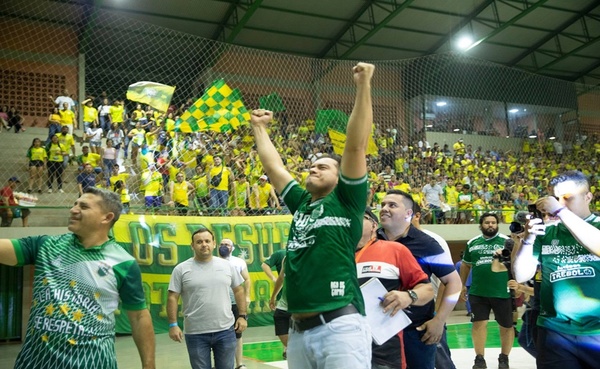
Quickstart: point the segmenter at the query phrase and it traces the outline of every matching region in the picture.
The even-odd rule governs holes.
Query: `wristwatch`
[[[418,297],[417,293],[413,290],[408,290],[406,291],[410,297],[412,301],[410,305],[412,305],[418,301]]]
[[[246,320],[248,320],[247,314],[240,314],[239,313],[238,318],[242,318]]]

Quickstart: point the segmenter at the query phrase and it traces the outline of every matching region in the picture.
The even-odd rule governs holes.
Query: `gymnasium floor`
[[[250,328],[244,333],[244,349],[245,363],[248,369],[267,369],[280,368],[287,369],[287,364],[282,357],[283,346],[274,335],[273,326]],[[471,327],[463,311],[456,311],[450,318],[448,323],[448,340],[452,353],[453,361],[458,369],[470,369],[473,364],[474,356],[470,332]],[[179,369],[190,368],[185,345],[171,341],[167,334],[160,334],[156,336],[157,350],[157,368]],[[120,369],[140,368],[139,358],[135,346],[131,337],[117,337],[116,344],[118,361]],[[500,344],[497,326],[495,322],[490,322],[486,347],[486,361],[490,369],[496,368]],[[535,360],[522,349],[516,343],[510,355],[510,369],[535,369]],[[0,345],[0,368],[12,368],[17,354],[20,349],[20,344]]]

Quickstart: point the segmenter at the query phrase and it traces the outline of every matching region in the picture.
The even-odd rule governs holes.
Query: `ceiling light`
[[[447,102],[443,101],[439,101],[441,102],[437,102],[436,105],[436,106],[441,107],[448,105],[447,104]]]
[[[520,110],[518,109],[514,108],[516,109],[511,109],[507,111],[510,113],[516,113]]]
[[[473,43],[473,39],[469,36],[466,36],[459,38],[456,44],[456,45],[459,49],[464,50],[468,49]]]

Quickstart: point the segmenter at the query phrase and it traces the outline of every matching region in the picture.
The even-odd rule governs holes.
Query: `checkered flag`
[[[231,89],[222,78],[212,84],[201,98],[196,101],[175,123],[174,130],[178,132],[193,132],[210,130],[218,132],[224,132],[234,130],[242,123],[250,120],[250,114],[243,104],[241,93],[238,89]]]

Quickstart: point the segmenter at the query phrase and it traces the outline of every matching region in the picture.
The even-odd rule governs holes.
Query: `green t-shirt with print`
[[[292,181],[286,185],[282,193],[283,200],[294,215],[290,228],[285,266],[285,280],[287,292],[288,311],[292,313],[321,312],[333,310],[352,304],[364,315],[364,304],[357,277],[354,257],[356,246],[362,235],[363,217],[367,199],[367,177],[356,179],[350,179],[341,175],[335,189],[326,196],[311,203],[311,194],[300,187],[296,181]]]
[[[538,320],[538,325],[559,332],[576,335],[595,335],[600,334],[600,270],[600,258],[591,253],[580,244],[561,221],[547,225],[545,235],[537,237],[533,247],[534,254],[540,262],[542,267],[542,280],[540,296],[540,314]],[[600,217],[592,214],[584,220],[600,230]]]
[[[111,369],[117,367],[114,345],[115,313],[121,299],[123,309],[138,310],[146,308],[139,267],[134,258],[112,239],[99,246],[85,249],[73,233],[57,236],[39,236],[12,240],[17,259],[17,265],[35,264],[33,288],[33,299],[25,343],[15,363],[16,369],[49,367],[61,369],[106,368]]]
[[[508,286],[508,271],[498,272],[492,272],[492,266],[493,256],[496,250],[504,248],[505,241],[508,237],[498,232],[495,237],[487,238],[480,235],[469,240],[463,258],[463,262],[470,264],[472,269],[472,284],[469,291],[470,295],[495,298],[509,298],[510,294]]]

